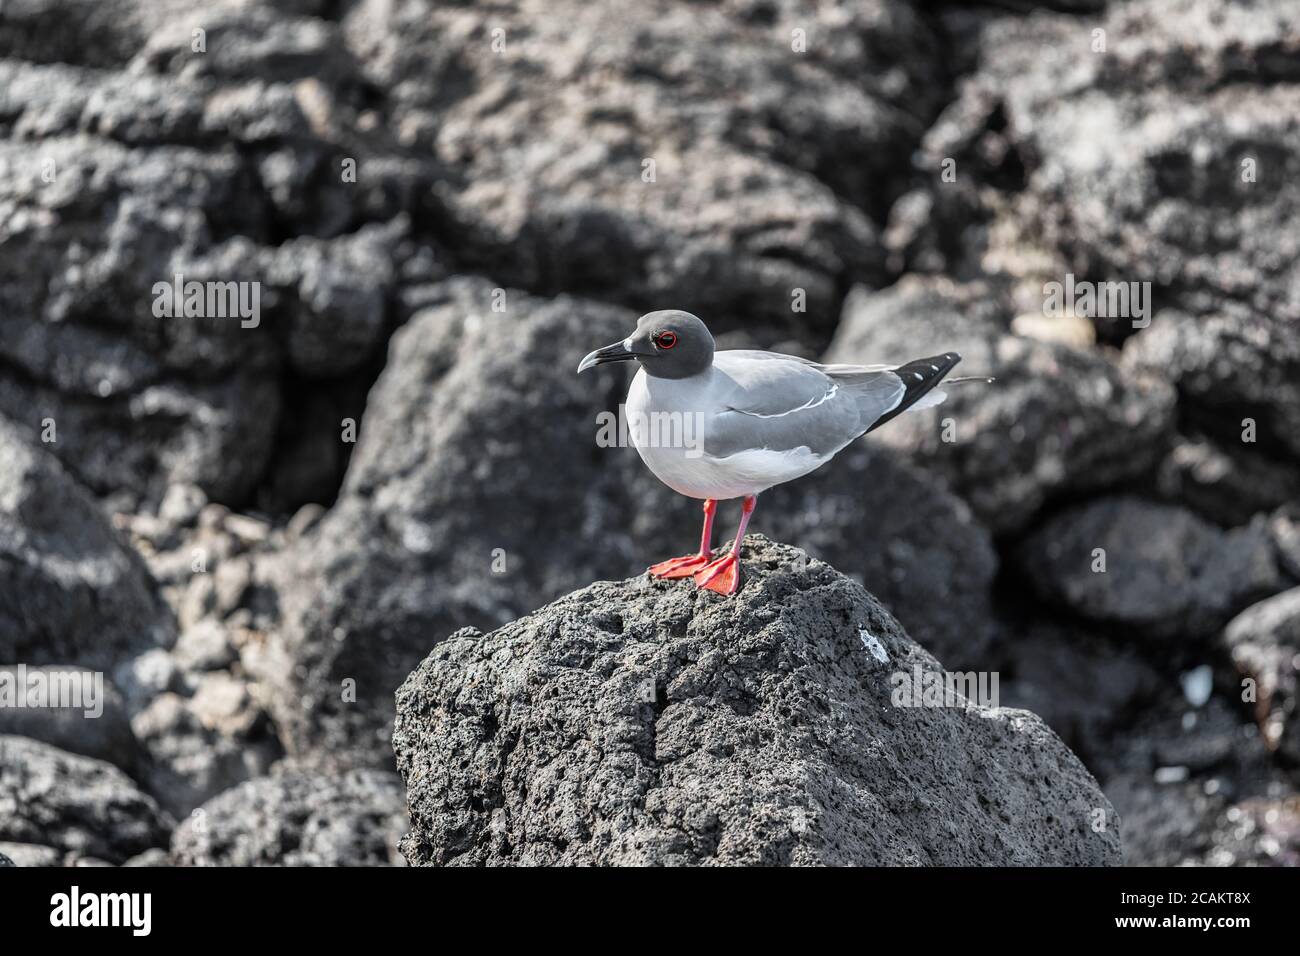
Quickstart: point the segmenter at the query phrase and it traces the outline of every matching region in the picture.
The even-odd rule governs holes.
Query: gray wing
[[[759,448],[784,451],[805,447],[818,456],[831,455],[868,430],[874,422],[900,402],[906,389],[902,380],[888,367],[836,365],[824,366],[804,359],[759,351],[735,350],[716,353],[714,363],[722,384],[717,399],[719,405],[703,435],[703,451],[711,457],[723,458],[744,450]]]

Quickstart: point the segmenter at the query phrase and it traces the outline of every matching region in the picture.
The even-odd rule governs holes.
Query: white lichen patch
[[[889,658],[887,651],[879,640],[874,635],[870,633],[866,627],[859,626],[859,637],[863,645],[872,655],[878,661],[884,663],[888,662]]]

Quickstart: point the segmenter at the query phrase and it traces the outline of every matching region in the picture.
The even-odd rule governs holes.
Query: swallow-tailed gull
[[[625,404],[631,440],[647,467],[665,484],[682,495],[704,500],[704,524],[698,553],[658,563],[648,569],[651,575],[664,578],[693,577],[697,586],[730,595],[739,588],[739,559],[743,537],[759,492],[815,471],[850,443],[903,412],[939,404],[946,395],[934,388],[961,360],[954,351],[893,366],[824,365],[793,356],[757,350],[715,350],[714,338],[700,318],[679,310],[661,310],[642,315],[632,336],[584,356],[577,372],[605,363],[635,360],[641,365],[631,384]],[[712,557],[712,527],[717,501],[743,498],[741,520],[732,548],[716,559]]]

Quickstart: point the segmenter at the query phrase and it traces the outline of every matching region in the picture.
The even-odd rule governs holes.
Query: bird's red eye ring
[[[653,339],[655,345],[661,349],[670,349],[674,347],[677,342],[677,335],[671,331],[663,331],[655,335]]]

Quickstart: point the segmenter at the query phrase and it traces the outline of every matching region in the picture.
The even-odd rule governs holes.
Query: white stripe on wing
[[[753,417],[766,419],[771,418],[778,418],[801,411],[817,407],[834,397],[839,389],[838,384],[832,384],[830,389],[820,398],[812,399],[800,406],[778,413],[766,414],[738,409],[728,406],[728,410]]]

